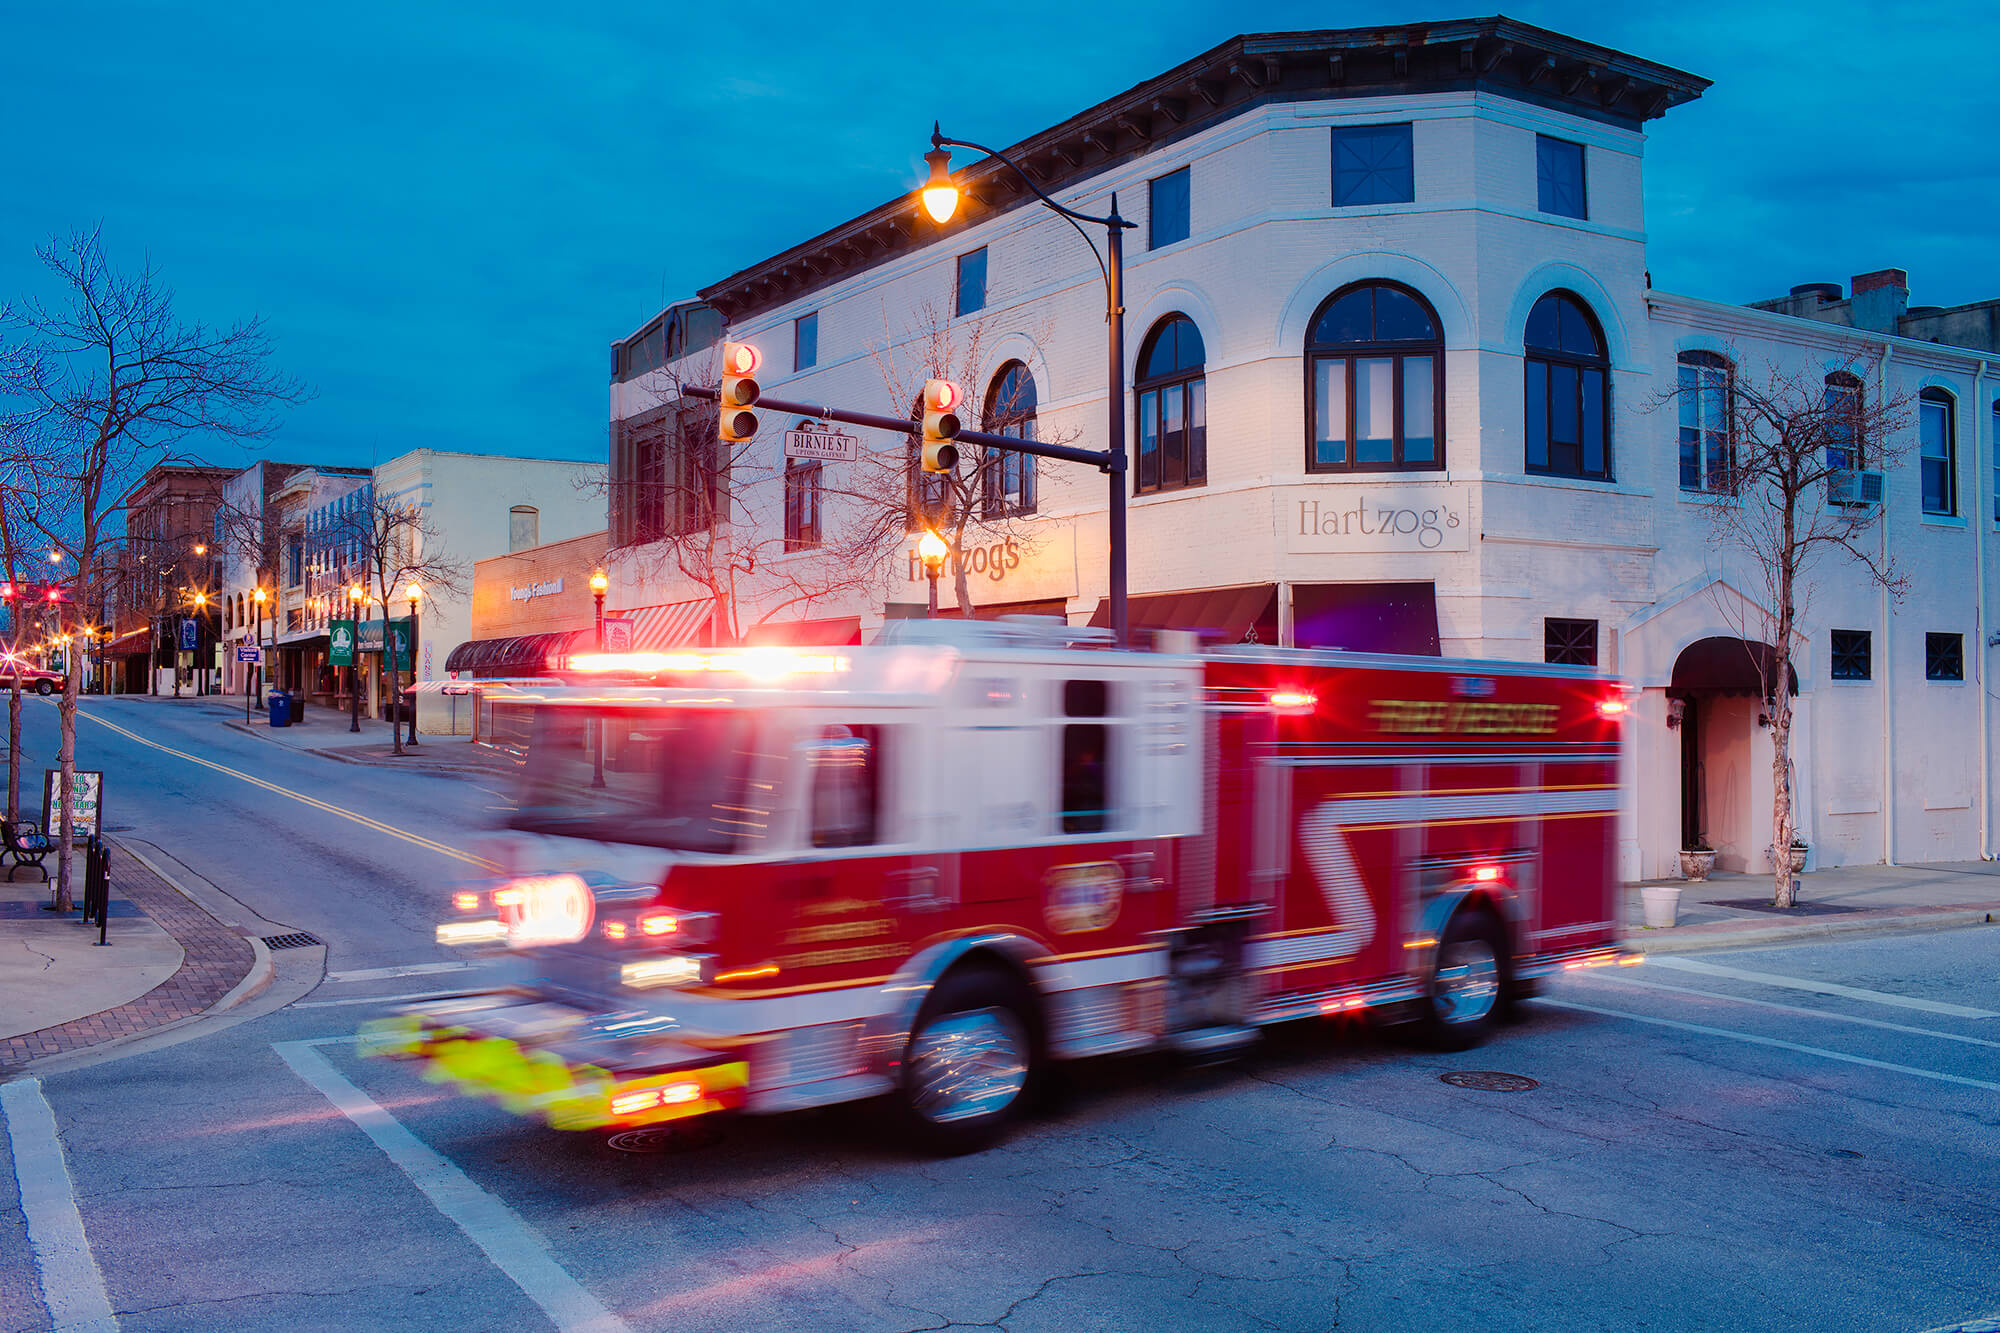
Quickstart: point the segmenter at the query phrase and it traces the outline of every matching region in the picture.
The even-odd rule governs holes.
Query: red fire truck
[[[516,692],[534,714],[518,808],[493,852],[497,879],[457,893],[440,941],[507,954],[507,985],[416,1006],[363,1030],[366,1052],[425,1061],[427,1073],[562,1128],[628,1129],[726,1109],[769,1113],[886,1095],[932,1148],[964,1151],[998,1135],[1051,1062],[1159,1048],[1215,1055],[1249,1043],[1265,1024],[1363,1011],[1416,1023],[1437,1046],[1462,1049],[1555,969],[1637,961],[1619,949],[1614,868],[1621,688],[1596,672],[1568,667],[1248,647],[1201,653],[1114,651],[1057,622],[917,622],[899,641],[854,648],[742,650],[575,659],[562,684]]]

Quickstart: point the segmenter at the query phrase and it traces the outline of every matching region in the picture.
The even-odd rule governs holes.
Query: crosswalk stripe
[[[327,974],[326,981],[344,983],[369,981],[468,970],[476,966],[474,962],[460,961],[436,962],[400,965],[369,969],[334,972]]]
[[[1773,987],[1803,991],[1882,1005],[1912,1009],[1946,1016],[1971,1019],[2000,1018],[1999,1012],[1868,989],[1731,967],[1673,955],[1648,957],[1647,965],[1747,981]]]
[[[114,1333],[119,1328],[77,1207],[73,1185],[53,1115],[37,1079],[29,1078],[0,1085],[0,1115],[6,1122],[22,1208],[44,1300],[55,1328],[78,1333]]]
[[[1665,985],[1603,970],[1578,973],[1576,979],[1587,982],[1602,982],[1627,987],[1639,987],[1687,997],[1719,1001],[1781,1013],[1939,1039],[2000,1050],[2000,1041],[1986,1039],[1829,1011],[1783,1004],[1685,987]]]

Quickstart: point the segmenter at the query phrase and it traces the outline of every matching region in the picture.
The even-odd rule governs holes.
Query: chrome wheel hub
[[[1022,1093],[1028,1073],[1026,1036],[1014,1015],[1005,1009],[991,1008],[944,1014],[921,1031],[911,1045],[907,1070],[913,1105],[923,1117],[935,1123],[951,1123],[1001,1112]]]
[[[1440,953],[1433,992],[1438,1017],[1447,1024],[1476,1022],[1486,1017],[1494,1008],[1499,995],[1499,975],[1496,955],[1489,941],[1477,938],[1453,941]]]

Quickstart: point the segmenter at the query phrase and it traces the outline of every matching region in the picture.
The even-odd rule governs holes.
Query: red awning
[[[1767,683],[1776,677],[1776,650],[1769,645],[1726,636],[1716,636],[1699,640],[1682,650],[1675,662],[1669,687],[1670,693],[1771,697]],[[1789,678],[1790,694],[1799,693],[1795,670]]]
[[[688,601],[607,613],[633,620],[632,651],[657,652],[699,645],[708,634],[715,606],[713,599],[704,598]]]
[[[1246,642],[1276,643],[1278,639],[1276,616],[1276,587],[1272,584],[1252,585],[1129,597],[1127,605],[1128,628],[1135,630],[1168,629],[1195,631],[1206,642],[1228,644]],[[1109,627],[1110,602],[1106,599],[1100,601],[1089,623],[1095,627]]]

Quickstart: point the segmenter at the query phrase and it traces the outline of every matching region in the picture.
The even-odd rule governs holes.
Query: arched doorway
[[[1771,645],[1729,636],[1713,636],[1689,644],[1677,657],[1667,692],[1669,726],[1679,729],[1681,765],[1681,847],[1693,847],[1704,841],[1718,852],[1717,866],[1734,871],[1764,868],[1752,851],[1768,842],[1773,779],[1767,703],[1776,689],[1777,657]],[[1791,696],[1799,693],[1795,670],[1786,682]]]

